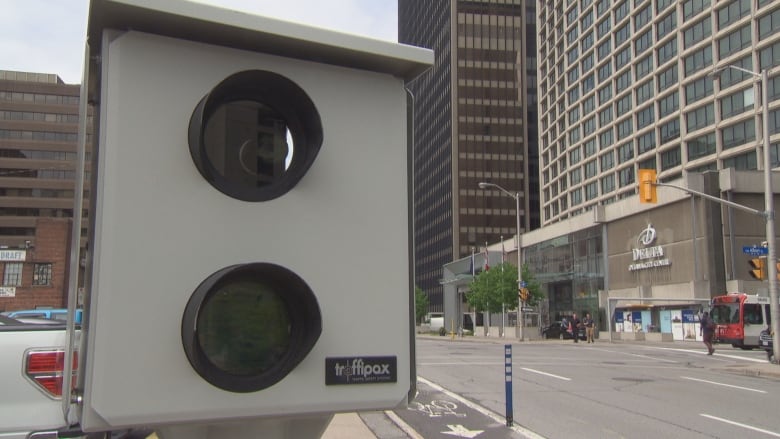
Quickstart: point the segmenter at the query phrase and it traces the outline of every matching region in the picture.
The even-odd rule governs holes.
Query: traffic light
[[[164,429],[187,424],[253,425],[254,421],[318,417],[328,413],[393,408],[407,400],[414,384],[413,281],[410,268],[411,240],[411,151],[405,83],[430,66],[434,56],[428,50],[354,37],[189,2],[133,0],[92,0],[88,22],[88,73],[81,101],[95,103],[95,133],[88,273],[81,367],[77,384],[79,425],[86,431],[106,431],[141,425]],[[207,438],[207,434],[189,430],[191,437]]]
[[[640,197],[640,203],[657,203],[656,169],[638,169],[638,183],[639,185],[638,190]]]
[[[522,301],[525,302],[528,300],[529,292],[530,291],[526,288],[520,288],[519,294]]]
[[[755,279],[760,280],[765,280],[764,269],[765,259],[763,258],[753,258],[748,261],[751,267],[749,274]]]

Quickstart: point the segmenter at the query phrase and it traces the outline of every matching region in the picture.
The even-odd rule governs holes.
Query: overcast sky
[[[67,83],[81,83],[88,4],[88,0],[0,0],[0,70],[10,70],[57,74]],[[242,11],[359,35],[393,41],[397,41],[397,0],[196,0],[200,2]]]

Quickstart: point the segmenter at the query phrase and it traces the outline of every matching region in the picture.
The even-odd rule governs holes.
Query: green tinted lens
[[[287,308],[277,292],[268,286],[259,282],[242,280],[228,283],[217,289],[213,293],[204,303],[197,317],[197,328],[198,340],[203,352],[210,362],[219,369],[229,374],[246,376],[264,373],[278,364],[290,348],[291,332],[291,319]]]

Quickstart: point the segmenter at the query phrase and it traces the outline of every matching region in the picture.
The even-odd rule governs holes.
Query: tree
[[[509,262],[505,262],[477,275],[469,285],[469,292],[465,294],[469,305],[474,308],[476,312],[483,312],[498,313],[504,310],[513,310],[517,308],[518,302],[518,296],[517,267]],[[530,271],[527,264],[524,264],[522,270],[522,278],[526,283],[526,287],[529,291],[529,297],[526,303],[527,306],[536,306],[544,297],[539,283]]]
[[[429,299],[426,293],[419,287],[415,287],[415,319],[417,324],[421,323],[424,317],[427,312],[429,304]]]

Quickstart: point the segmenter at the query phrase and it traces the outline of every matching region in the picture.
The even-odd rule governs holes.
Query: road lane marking
[[[754,431],[763,433],[772,436],[776,437],[780,437],[780,433],[778,433],[763,429],[740,423],[726,419],[702,413],[701,416],[714,420],[729,424],[736,426]]]
[[[707,352],[702,350],[685,349],[677,348],[656,347],[652,346],[646,346],[642,348],[648,349],[663,350],[682,352],[693,353],[701,355],[707,355]],[[743,361],[747,361],[759,363],[764,363],[768,360],[764,359],[759,359],[721,353],[717,353],[717,349],[716,352],[713,356],[720,357],[735,359]]]
[[[498,414],[457,394],[446,389],[437,384],[418,375],[416,380],[460,402],[464,405],[478,412],[496,422],[500,424],[505,424],[506,420],[504,416]],[[529,439],[545,439],[544,437],[532,431],[515,424],[509,428]]]
[[[691,377],[681,376],[682,379],[685,379],[710,384],[727,387],[743,390],[751,391],[759,393],[763,393],[766,394],[767,392],[762,390],[739,386],[722,383],[700,379],[695,378]]]
[[[521,369],[526,371],[543,375],[558,379],[567,381],[571,381],[571,378],[564,377],[562,376],[556,375],[541,371],[533,369],[527,368],[521,368]]]
[[[384,412],[387,417],[394,423],[405,433],[412,439],[424,439],[418,432],[401,418],[394,412],[390,410]]]

